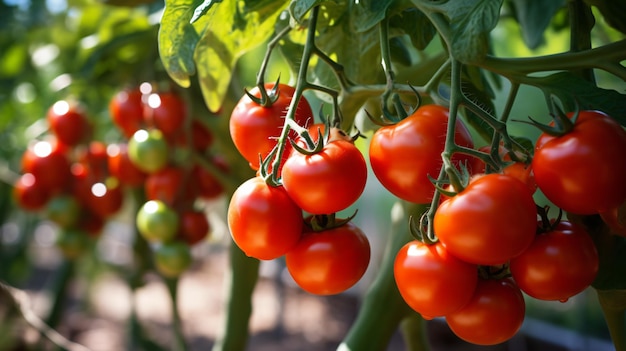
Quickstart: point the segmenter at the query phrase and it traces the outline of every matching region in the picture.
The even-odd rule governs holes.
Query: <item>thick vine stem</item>
[[[401,321],[408,317],[415,318],[421,318],[417,313],[410,309],[401,296],[394,281],[393,268],[396,254],[406,243],[412,239],[409,234],[408,221],[409,216],[419,217],[426,209],[425,205],[410,204],[403,202],[397,202],[392,209],[392,221],[389,235],[379,272],[367,291],[356,319],[348,333],[336,351],[377,351],[386,350],[391,338],[398,328]],[[406,343],[409,351],[421,351],[428,350],[426,337],[419,339],[413,334],[410,341]],[[418,324],[412,327],[420,327]]]

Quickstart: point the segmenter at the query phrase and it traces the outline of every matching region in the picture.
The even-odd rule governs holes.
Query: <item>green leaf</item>
[[[554,95],[558,97],[566,110],[571,111],[575,110],[577,103],[581,110],[586,109],[591,109],[603,111],[618,121],[621,125],[626,126],[626,116],[623,111],[626,111],[626,96],[615,91],[598,87],[588,81],[568,72],[560,72],[544,77],[531,78],[530,83],[541,89],[547,97]]]
[[[549,1],[539,0],[512,0],[512,4],[515,10],[515,16],[517,21],[520,25],[524,42],[528,48],[533,49],[537,48],[543,42],[543,34],[549,25],[552,18],[559,9],[565,5],[565,0],[553,0]]]
[[[352,21],[353,30],[357,32],[363,32],[369,30],[377,25],[386,16],[387,10],[394,0],[361,0],[352,4],[351,10],[356,20]]]
[[[222,0],[204,0],[200,5],[195,8],[193,15],[190,21],[190,23],[194,23],[199,20],[198,19],[206,14],[212,6],[218,3],[222,2]]]
[[[424,13],[415,8],[409,8],[394,16],[389,20],[390,28],[401,30],[409,36],[413,45],[419,50],[424,50],[434,37],[436,33],[435,28]]]
[[[626,33],[626,0],[584,0],[588,5],[592,6],[596,6],[608,24],[615,29],[619,30],[622,33]]]
[[[328,0],[293,0],[289,5],[289,11],[291,16],[296,22],[301,23],[306,14],[314,7],[323,3]]]
[[[183,87],[190,87],[190,81],[189,77],[196,73],[196,69],[193,56],[196,45],[199,39],[198,34],[190,22],[198,4],[198,0],[166,0],[160,26],[158,39],[159,53],[164,66],[171,78],[178,84]]]
[[[244,1],[243,6],[240,1],[226,1],[210,8],[208,12],[204,17],[214,19],[207,22],[197,44],[193,55],[197,68],[201,88],[207,107],[214,112],[219,109],[226,94],[234,66],[241,55],[263,43],[269,38],[274,31],[274,25],[279,15],[288,6],[287,1],[266,0],[258,1]]]
[[[473,63],[478,62],[488,54],[488,33],[495,27],[498,22],[500,14],[500,9],[504,0],[476,0],[454,1],[448,0],[443,2],[425,4],[420,2],[416,2],[420,6],[429,8],[433,11],[437,11],[443,13],[449,20],[451,32],[450,37],[451,53],[454,58],[464,63]]]

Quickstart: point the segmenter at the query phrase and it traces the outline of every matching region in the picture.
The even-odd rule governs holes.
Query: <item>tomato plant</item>
[[[370,260],[370,246],[367,238],[360,229],[353,224],[349,222],[338,227],[318,231],[306,230],[296,245],[286,253],[286,266],[291,276],[302,289],[310,293],[320,295],[328,295],[341,293],[356,284],[366,271]]]
[[[435,189],[429,177],[437,178],[442,166],[441,154],[444,150],[449,111],[446,107],[434,105],[425,105],[414,111],[410,116],[395,124],[382,127],[375,132],[369,147],[369,155],[371,166],[377,178],[385,188],[395,195],[404,200],[416,203],[427,203],[431,201]],[[459,145],[471,148],[473,143],[469,132],[459,119],[456,123],[455,142]],[[456,164],[466,162],[471,158],[465,155],[458,155],[453,159]]]
[[[428,245],[420,241],[414,240],[405,245],[396,253],[393,272],[398,289],[402,297],[410,307],[427,319],[448,315],[459,309],[469,302],[476,288],[478,277],[477,266],[460,260],[454,256],[440,243]]]
[[[232,238],[241,250],[248,256],[264,260],[270,260],[282,256],[295,246],[300,238],[302,231],[302,210],[298,207],[281,186],[274,187],[269,185],[260,177],[254,177],[241,184],[233,194],[228,209],[228,224]]]
[[[619,151],[626,149],[626,133],[616,121],[603,112],[597,111],[580,111],[571,129],[561,136],[553,136],[547,133],[542,134],[536,142],[536,148],[532,163],[537,184],[548,199],[564,210],[578,214],[593,214],[606,211],[619,205],[626,199],[626,185],[623,181],[626,177],[626,160]]]
[[[535,236],[537,212],[535,203],[526,186],[514,178],[504,175],[492,173],[478,178],[473,181],[463,190],[458,194],[440,205],[435,215],[433,224],[435,233],[445,248],[452,254],[463,260],[482,265],[491,265],[504,264],[512,258],[522,254],[531,244]]]
[[[446,316],[446,322],[455,334],[464,340],[479,345],[493,345],[502,343],[514,336],[521,327],[525,314],[525,302],[521,291],[511,279],[496,280],[492,279],[480,279],[477,284],[476,289],[470,301],[460,309]]]
[[[583,228],[566,221],[561,221],[552,228],[548,228],[546,233],[538,234],[529,248],[519,256],[512,259],[510,263],[511,274],[522,291],[535,298],[545,300],[565,301],[590,286],[597,274],[599,266],[599,260],[597,250],[593,241]]]

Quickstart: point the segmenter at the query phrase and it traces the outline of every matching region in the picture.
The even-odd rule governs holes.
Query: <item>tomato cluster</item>
[[[337,294],[353,286],[365,274],[370,258],[370,247],[366,236],[348,220],[335,221],[335,213],[345,209],[354,203],[364,190],[367,174],[366,164],[363,156],[349,137],[329,137],[333,135],[346,135],[334,128],[325,139],[319,140],[317,134],[302,136],[290,130],[289,137],[299,148],[292,148],[286,139],[277,144],[277,139],[285,123],[284,119],[293,93],[293,88],[282,84],[273,92],[274,85],[265,86],[270,95],[277,94],[272,106],[265,106],[245,95],[235,108],[230,121],[231,135],[236,146],[254,169],[261,167],[257,176],[243,183],[233,194],[228,209],[228,224],[233,240],[246,255],[259,259],[269,260],[285,256],[287,268],[297,284],[310,293],[324,295]],[[306,98],[301,97],[293,120],[304,130],[313,117]],[[279,148],[280,166],[277,171],[280,175],[281,184],[272,184],[272,166],[259,163],[259,158],[263,159]],[[303,218],[303,212],[310,213],[311,217]],[[251,92],[258,96],[259,92],[257,88]]]
[[[34,140],[23,153],[21,163],[21,174],[14,186],[14,198],[21,208],[28,211],[39,212],[45,217],[59,226],[58,245],[62,252],[69,258],[75,258],[85,250],[90,238],[98,237],[107,219],[118,212],[123,204],[122,184],[111,172],[108,164],[107,145],[102,142],[91,139],[92,125],[85,108],[77,101],[61,100],[49,108],[47,115],[49,132],[39,140]]]
[[[476,344],[489,345],[506,341],[518,331],[524,318],[525,308],[523,293],[537,299],[549,301],[565,301],[587,288],[596,278],[599,267],[598,252],[591,237],[584,228],[566,220],[549,220],[545,209],[538,209],[532,196],[536,189],[541,190],[559,208],[577,214],[600,214],[617,234],[621,234],[623,208],[626,197],[622,180],[626,178],[626,161],[614,153],[626,149],[626,132],[611,118],[597,111],[581,111],[566,131],[557,136],[547,129],[537,142],[532,162],[513,162],[508,152],[501,147],[498,153],[501,166],[496,173],[483,174],[487,170],[484,161],[474,161],[466,165],[473,174],[467,185],[453,196],[443,196],[433,216],[432,229],[436,236],[433,243],[417,240],[407,243],[396,255],[394,271],[397,286],[406,303],[425,318],[444,317],[453,332],[463,339]],[[375,143],[373,150],[379,153],[380,147]],[[384,185],[388,178],[379,178]],[[403,143],[405,153],[408,143]]]
[[[118,175],[127,185],[143,187],[146,201],[137,211],[136,222],[138,231],[152,246],[156,269],[164,276],[177,277],[192,263],[190,247],[204,240],[210,232],[211,226],[199,200],[211,200],[222,194],[223,188],[215,176],[192,157],[188,156],[182,160],[175,158],[175,154],[194,155],[223,167],[221,162],[208,152],[213,138],[209,129],[199,120],[192,117],[183,98],[173,91],[152,91],[148,85],[120,91],[110,101],[109,109],[113,122],[128,139],[128,143],[119,148]]]

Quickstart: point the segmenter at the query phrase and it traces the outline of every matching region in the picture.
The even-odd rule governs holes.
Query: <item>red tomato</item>
[[[559,137],[542,134],[537,141],[532,165],[538,187],[552,203],[566,211],[578,214],[594,214],[607,211],[618,206],[626,200],[626,159],[623,155],[623,150],[626,150],[626,133],[618,123],[610,117],[600,111],[581,111],[571,132]]]
[[[478,274],[476,265],[462,261],[451,255],[440,242],[428,246],[422,242],[415,240],[404,245],[397,253],[394,264],[394,276],[399,291],[405,302],[413,309],[427,319],[450,314],[465,305],[473,295],[478,279]]]
[[[434,217],[434,229],[435,233],[443,245],[450,253],[465,261],[482,265],[491,265],[504,264],[512,258],[519,255],[530,246],[535,236],[537,215],[534,201],[526,186],[519,181],[508,176],[492,173],[475,179],[462,191],[454,197],[441,203]]]
[[[105,181],[92,184],[88,203],[90,208],[94,213],[103,218],[109,217],[119,211],[123,204],[124,195],[119,181],[115,178],[109,178]]]
[[[69,146],[75,146],[88,138],[91,133],[91,125],[82,107],[75,103],[68,101],[62,100],[55,103],[47,112],[47,120],[50,128],[60,142]]]
[[[160,130],[168,137],[176,135],[183,127],[187,118],[187,107],[182,97],[173,92],[159,92],[150,94],[147,98],[147,104],[144,112],[144,116],[149,124]]]
[[[143,185],[148,175],[135,166],[133,162],[129,159],[127,144],[123,143],[118,144],[111,144],[107,147],[108,165],[109,173],[118,179],[122,184],[134,187]]]
[[[478,283],[474,294],[470,301],[460,309],[446,316],[446,321],[453,332],[462,339],[473,344],[484,345],[494,345],[507,341],[517,333],[523,322],[525,314],[525,301],[520,290],[511,279],[493,280],[481,280]]]
[[[570,222],[562,221],[551,231],[537,235],[531,246],[519,256],[510,261],[510,270],[513,277],[522,291],[535,298],[543,300],[553,300],[564,301],[582,291],[590,285],[596,277],[599,267],[599,259],[597,251],[591,238],[584,229]]]
[[[205,124],[194,118],[191,122],[190,129],[188,132],[184,129],[179,131],[174,137],[173,143],[178,146],[193,148],[193,150],[200,153],[204,153],[212,145],[214,138],[212,133]]]
[[[209,171],[205,169],[199,165],[195,165],[193,168],[192,173],[196,183],[196,189],[195,189],[197,196],[206,199],[214,199],[224,193],[224,189],[222,185],[214,175]]]
[[[186,189],[185,184],[188,179],[184,169],[174,166],[167,166],[167,167],[148,176],[145,183],[145,189],[146,199],[151,200],[160,200],[171,206],[177,203],[179,199],[182,199],[184,189]]]
[[[107,177],[109,172],[108,167],[108,162],[107,145],[100,141],[91,141],[85,149],[81,149],[78,156],[78,161],[86,166],[89,175],[92,179],[100,181]]]
[[[29,211],[37,211],[44,208],[50,198],[50,195],[45,188],[39,183],[34,175],[30,173],[25,173],[19,177],[14,186],[13,195],[16,202],[22,209]]]
[[[286,267],[295,281],[302,289],[310,293],[320,295],[329,295],[341,293],[351,287],[359,281],[367,269],[370,258],[370,246],[367,238],[358,227],[350,222],[342,226],[318,232],[310,231],[304,234],[297,244],[286,255]]]
[[[301,236],[303,223],[301,210],[290,198],[282,187],[270,187],[261,177],[254,177],[245,182],[237,188],[232,197],[228,209],[228,223],[232,238],[241,250],[248,256],[264,260],[270,260],[284,255],[295,246]]]
[[[22,156],[22,169],[23,173],[31,173],[44,188],[51,194],[59,193],[69,187],[71,180],[70,164],[67,156],[58,149],[54,148],[50,142],[46,141],[37,141],[28,148]]]
[[[256,171],[259,167],[259,155],[266,157],[274,147],[284,125],[284,120],[295,88],[280,83],[278,91],[278,99],[269,107],[262,106],[253,101],[247,94],[242,97],[235,107],[231,115],[229,125],[231,137],[237,149]],[[308,120],[312,120],[314,115],[306,99],[301,97],[297,106],[294,119],[299,125],[304,126]],[[249,91],[253,96],[260,97],[260,92],[257,86]],[[274,83],[269,83],[264,86],[268,91],[273,88]],[[294,139],[297,134],[293,131],[289,135]],[[286,148],[290,149],[290,144],[286,143]]]
[[[181,239],[189,245],[194,245],[205,239],[209,234],[211,228],[206,214],[202,211],[190,210],[189,211],[185,211],[180,214],[180,225],[179,238]]]
[[[357,200],[365,188],[367,176],[367,166],[361,153],[352,142],[338,140],[326,144],[320,152],[312,155],[305,155],[298,152],[293,152],[284,164],[282,171],[282,181],[286,191],[296,204],[305,211],[314,214],[329,214],[340,211],[348,207]]]
[[[449,112],[446,107],[434,105],[425,105],[420,107],[410,116],[394,125],[382,127],[375,132],[372,138],[369,149],[370,162],[375,175],[383,186],[393,194],[404,200],[416,203],[429,203],[432,199],[435,189],[428,176],[437,178],[442,166],[441,154],[444,150]],[[455,138],[455,142],[459,145],[472,148],[473,143],[469,132],[460,120],[457,120]],[[470,161],[471,156],[458,154],[453,156],[452,160],[456,164]]]
[[[143,128],[144,128],[144,110],[143,95],[139,89],[135,88],[120,91],[114,95],[109,104],[109,111],[113,121],[115,124],[123,133],[127,138],[131,138],[135,132]]]

